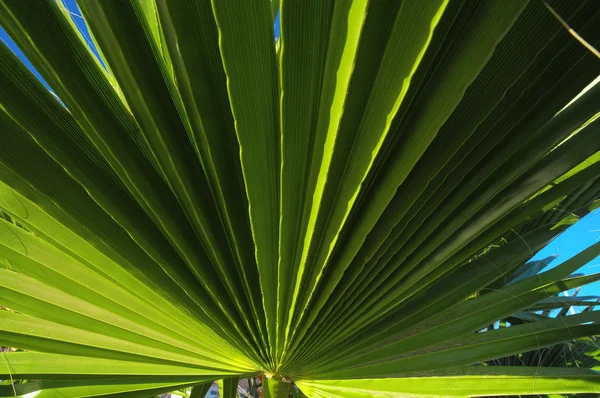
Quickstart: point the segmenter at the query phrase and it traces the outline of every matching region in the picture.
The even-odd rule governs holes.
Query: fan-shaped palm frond
[[[77,0],[101,57],[97,59],[65,10],[55,0],[0,0],[0,23],[54,91],[50,93],[5,45],[0,45],[0,210],[9,217],[0,220],[0,306],[0,344],[21,349],[1,355],[0,378],[12,382],[0,387],[0,395],[84,397],[91,396],[145,397],[192,386],[199,397],[208,383],[221,378],[226,395],[234,395],[238,379],[264,373],[265,395],[286,397],[293,382],[309,397],[469,396],[597,392],[600,376],[591,370],[469,366],[481,362],[600,333],[600,315],[596,310],[474,334],[493,322],[533,306],[558,293],[600,279],[600,275],[572,276],[573,272],[600,253],[600,243],[550,271],[517,280],[481,295],[477,293],[516,272],[538,250],[576,220],[570,214],[593,206],[598,193],[600,134],[600,84],[570,103],[600,72],[600,61],[539,1],[405,0],[281,1],[281,35],[276,42],[272,26],[276,1]],[[600,8],[591,1],[551,1],[551,8],[592,47],[600,44]],[[568,214],[548,213],[560,204]]]

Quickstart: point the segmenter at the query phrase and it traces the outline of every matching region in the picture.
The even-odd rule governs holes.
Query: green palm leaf
[[[0,45],[0,345],[19,349],[2,353],[0,396],[146,397],[180,389],[194,397],[204,396],[214,380],[220,380],[225,397],[236,395],[238,379],[262,374],[264,396],[283,397],[298,390],[310,397],[470,396],[598,392],[599,379],[595,370],[472,365],[600,333],[600,319],[593,307],[596,297],[556,298],[558,293],[599,280],[600,275],[571,275],[600,253],[599,243],[549,271],[539,273],[549,261],[529,262],[532,256],[571,224],[594,209],[600,196],[600,84],[573,100],[600,72],[599,60],[575,39],[541,2],[446,0],[277,2],[265,0],[232,4],[219,1],[115,0],[78,2],[101,58],[97,59],[61,4],[53,0],[0,0],[0,23],[50,85],[59,102],[4,44]],[[549,5],[592,46],[600,44],[600,11],[593,0],[575,3],[556,0]],[[589,306],[583,313],[549,318],[536,312],[576,305]],[[515,326],[477,333],[496,320],[515,319]],[[273,19],[280,12],[281,37],[274,36]]]

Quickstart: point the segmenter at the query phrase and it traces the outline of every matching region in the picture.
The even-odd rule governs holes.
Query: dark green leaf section
[[[182,97],[186,111],[193,133],[190,139],[209,181],[231,247],[235,257],[236,272],[241,276],[244,291],[252,308],[252,318],[257,322],[260,332],[262,349],[266,351],[266,336],[264,319],[252,237],[248,214],[248,204],[246,196],[239,155],[239,147],[227,92],[227,79],[223,67],[218,42],[218,33],[216,23],[212,14],[210,1],[194,2],[175,2],[159,1],[157,5],[175,70],[177,86]]]
[[[279,204],[280,146],[278,138],[279,114],[277,103],[278,97],[277,70],[270,4],[269,0],[261,0],[255,4],[245,3],[233,8],[221,1],[213,1],[212,5],[219,34],[219,45],[227,82],[227,89],[239,144],[242,173],[248,199],[250,220],[266,321],[268,340],[271,350],[269,354],[273,358],[276,338],[278,275],[277,268],[278,258]]]
[[[373,314],[385,314],[387,304],[401,295],[436,265],[458,266],[504,231],[514,227],[522,218],[512,217],[512,226],[508,217],[500,223],[494,214],[493,199],[496,203],[496,214],[505,216],[509,202],[503,203],[500,198],[511,198],[517,201],[527,199],[527,194],[520,200],[499,184],[502,171],[506,170],[505,178],[514,178],[528,171],[517,169],[531,163],[534,153],[541,157],[572,130],[567,128],[560,132],[558,119],[548,126],[543,126],[553,115],[552,110],[533,107],[531,115],[513,128],[505,129],[498,122],[519,109],[527,110],[527,101],[538,100],[540,90],[548,92],[548,100],[542,103],[557,112],[576,91],[562,95],[565,85],[571,86],[583,70],[590,73],[578,83],[581,88],[594,77],[596,61],[582,50],[579,54],[581,60],[573,66],[572,50],[577,52],[578,48],[569,44],[571,39],[567,33],[547,37],[549,47],[537,54],[531,54],[530,64],[522,64],[522,57],[513,55],[509,60],[504,55],[512,51],[512,47],[500,46],[463,101],[477,101],[482,92],[475,90],[480,82],[497,82],[484,78],[505,62],[521,67],[525,75],[519,80],[509,75],[507,94],[497,106],[488,108],[489,115],[484,124],[479,120],[479,133],[475,134],[446,166],[437,163],[438,158],[453,155],[447,151],[450,142],[454,142],[456,135],[447,123],[444,127],[447,131],[434,141],[422,161],[414,169],[405,188],[397,190],[397,201],[392,202],[363,246],[349,243],[341,253],[348,255],[350,251],[360,249],[355,261],[331,296],[325,294],[324,299],[331,299],[338,304],[326,308],[323,318],[331,322],[331,311],[338,317],[347,316],[346,322],[335,324],[336,329],[350,333],[364,325],[351,316],[365,310],[362,322],[373,321]],[[535,5],[530,5],[504,40],[523,40],[523,36],[538,37],[538,31],[532,28],[531,18],[550,31],[556,32],[555,20],[539,12]],[[546,78],[539,78],[538,85],[530,86],[533,73],[539,73],[541,66],[548,74],[555,73],[557,69],[547,68],[548,60],[553,60],[555,68],[570,70],[552,87],[548,87]],[[533,140],[522,148],[522,153],[517,157],[514,152],[522,143],[514,138],[521,134],[528,134],[529,128],[539,128],[539,141]],[[480,210],[477,218],[472,217],[475,207],[468,208],[465,203],[482,204],[487,199],[477,190],[484,180],[491,190],[488,199],[492,201]],[[583,7],[576,15],[585,22],[583,26],[590,26],[599,16],[594,11],[585,15]],[[485,159],[485,148],[494,148],[494,140],[501,138],[501,127],[505,132],[505,141],[497,144],[497,150],[493,151]],[[575,125],[587,117],[573,109],[571,122]],[[595,100],[592,93],[589,98],[587,118],[595,112],[592,104]],[[413,187],[429,182],[426,189],[420,197]],[[556,58],[556,52],[559,45],[564,47],[566,55]],[[599,149],[593,145],[581,153],[582,157]],[[532,181],[542,182],[549,175],[538,174]],[[388,301],[378,300],[384,293],[391,289]],[[543,183],[530,188],[530,195],[543,187]],[[487,135],[491,140],[484,147],[479,141]],[[473,115],[470,106],[464,109],[465,117]],[[454,233],[461,222],[465,225],[461,233]],[[374,194],[379,192],[380,183],[374,184]],[[487,224],[495,226],[484,233]],[[462,122],[455,127],[463,132]],[[402,286],[394,287],[403,278]],[[418,172],[428,170],[429,176]],[[529,53],[529,48],[524,46],[523,51]],[[420,264],[418,273],[412,272]],[[523,187],[515,182],[512,187]],[[462,251],[451,253],[462,246]],[[514,101],[523,101],[519,107]],[[503,161],[506,167],[498,168]],[[579,160],[572,158],[573,165]],[[412,209],[408,204],[415,201]],[[539,146],[543,141],[547,147]],[[358,309],[357,303],[364,302]],[[437,164],[438,169],[430,169]],[[324,328],[312,328],[319,331]]]
[[[231,276],[237,274],[227,240],[223,233],[218,215],[214,210],[213,198],[206,178],[190,144],[188,122],[184,115],[180,99],[162,61],[162,57],[152,37],[138,2],[109,1],[103,2],[83,1],[82,9],[118,81],[129,106],[141,129],[144,138],[157,161],[173,193],[195,232],[181,236],[180,254],[197,279],[202,282],[213,300],[228,317],[232,325],[244,336],[244,331],[237,326],[242,322],[251,323],[241,315],[248,312],[247,301],[238,299],[234,293],[241,288],[241,283]],[[251,333],[246,338],[247,343],[256,342],[251,336],[257,335],[256,330],[250,329]],[[195,237],[201,242],[199,246]]]
[[[317,176],[311,176],[311,183],[316,185],[307,228],[307,236],[304,240],[292,306],[294,313],[291,329],[296,330],[307,312],[307,305],[311,301],[335,246],[339,243],[341,229],[348,218],[371,166],[389,132],[390,122],[402,104],[412,79],[430,42],[432,34],[447,3],[443,1],[428,2],[425,8],[421,2],[407,1],[400,7],[392,3],[380,2],[370,4],[366,12],[375,18],[364,22],[363,33],[359,42],[352,77],[348,86],[348,92],[356,94],[347,97],[344,106],[344,112],[335,120],[316,128],[328,128],[320,134],[334,135],[329,147],[326,139],[324,156],[328,163],[321,162],[321,167],[327,166],[326,170],[320,169]]]
[[[310,170],[319,166],[319,155],[324,156],[322,149],[325,140],[317,134],[317,123],[319,122],[321,93],[334,85],[326,86],[329,76],[323,73],[327,61],[333,63],[332,55],[328,53],[328,42],[336,39],[330,36],[335,2],[329,1],[304,4],[297,2],[284,2],[281,9],[281,52],[280,63],[281,155],[280,198],[281,208],[279,240],[279,271],[278,322],[279,327],[277,347],[281,352],[285,338],[285,326],[288,322],[289,308],[292,303],[296,275],[302,254],[300,243],[305,234],[309,214],[305,209],[306,204],[311,203],[314,186],[309,185]],[[348,10],[351,2],[342,2],[337,7]],[[293,22],[288,25],[288,18]]]

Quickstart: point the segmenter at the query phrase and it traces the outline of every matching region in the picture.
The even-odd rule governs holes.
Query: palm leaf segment
[[[600,191],[599,123],[600,84],[564,108],[600,71],[600,61],[568,32],[540,2],[435,0],[281,2],[281,37],[275,46],[271,2],[79,0],[103,62],[96,59],[61,6],[54,1],[1,0],[0,21],[61,100],[49,93],[5,46],[1,46],[0,99],[0,207],[7,221],[0,226],[0,306],[0,342],[26,351],[3,353],[1,379],[38,381],[4,386],[6,395],[117,396],[146,396],[197,384],[198,392],[214,379],[232,380],[261,372],[269,377],[264,391],[285,396],[290,379],[311,397],[448,396],[597,391],[599,375],[580,369],[531,371],[528,367],[472,367],[468,365],[600,332],[598,313],[593,311],[475,334],[471,333],[558,293],[598,279],[597,275],[572,277],[573,272],[600,253],[598,244],[549,272],[525,278],[474,298],[477,292],[510,275],[574,219],[592,209]],[[554,1],[551,7],[594,47],[600,42],[600,11],[595,1]]]

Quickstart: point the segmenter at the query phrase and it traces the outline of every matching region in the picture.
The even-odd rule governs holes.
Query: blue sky
[[[554,254],[559,256],[548,267],[548,269],[554,267],[567,260],[596,242],[600,241],[600,208],[592,212],[572,226],[538,253],[533,259],[541,259]],[[75,0],[64,0],[63,4],[70,14],[72,19],[96,55],[97,53]],[[50,91],[50,88],[47,84],[10,38],[4,30],[0,26],[0,39],[7,44],[46,86]],[[600,257],[582,267],[579,272],[588,274],[600,272]],[[600,281],[583,287],[579,295],[600,295]],[[279,15],[278,13],[275,23],[275,36],[279,37],[280,24]]]
[[[546,269],[550,269],[569,259],[593,244],[600,241],[600,207],[591,212],[569,228],[539,252],[536,255],[533,259],[541,259],[550,256],[554,254],[558,254],[558,258],[553,261]],[[600,257],[599,257],[582,267],[578,272],[586,274],[596,273],[600,272]],[[583,287],[578,295],[600,295],[600,281]]]

